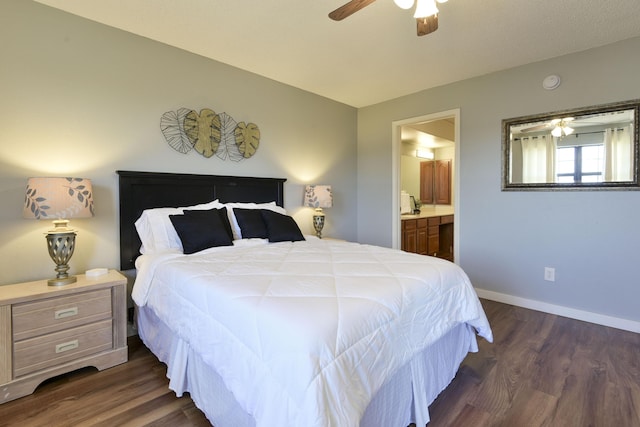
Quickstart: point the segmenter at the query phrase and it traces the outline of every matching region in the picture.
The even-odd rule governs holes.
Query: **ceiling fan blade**
[[[367,6],[376,0],[352,0],[340,7],[329,13],[329,17],[334,20],[339,21],[345,18]]]
[[[554,124],[552,123],[545,123],[547,124],[538,125],[526,128],[521,129],[520,132],[521,133],[533,132],[542,131],[546,129],[548,129],[554,126]]]
[[[417,26],[417,36],[423,36],[432,33],[438,29],[438,15],[437,14],[422,18],[416,18]]]

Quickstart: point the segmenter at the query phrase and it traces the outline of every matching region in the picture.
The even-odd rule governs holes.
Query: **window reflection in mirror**
[[[640,189],[638,174],[638,117],[640,100],[625,102],[503,120],[503,190],[593,189]]]

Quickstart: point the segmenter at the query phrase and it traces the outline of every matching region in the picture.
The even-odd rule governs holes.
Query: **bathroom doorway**
[[[402,248],[402,221],[415,215],[414,209],[420,209],[419,215],[453,215],[453,257],[457,260],[458,246],[458,204],[459,174],[459,109],[455,109],[393,122],[393,196],[392,211],[393,231],[393,248]],[[430,166],[427,164],[438,161],[448,162],[450,169],[450,200],[442,199],[436,200],[430,198],[421,179],[421,167]],[[406,200],[410,200],[410,206],[406,206]]]

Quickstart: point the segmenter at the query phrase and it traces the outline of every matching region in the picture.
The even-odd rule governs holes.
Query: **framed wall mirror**
[[[639,124],[640,100],[629,101],[513,118],[502,120],[502,146],[503,166],[502,191],[551,190],[640,190],[638,171],[639,149]]]

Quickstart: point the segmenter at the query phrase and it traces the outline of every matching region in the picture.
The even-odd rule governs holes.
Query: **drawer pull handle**
[[[78,348],[79,344],[77,339],[75,340],[59,344],[58,343],[55,347],[55,351],[56,353],[60,353]]]
[[[71,307],[73,308],[64,309],[56,311],[55,310],[54,317],[56,319],[60,319],[77,315],[78,313],[78,308],[76,307]]]

